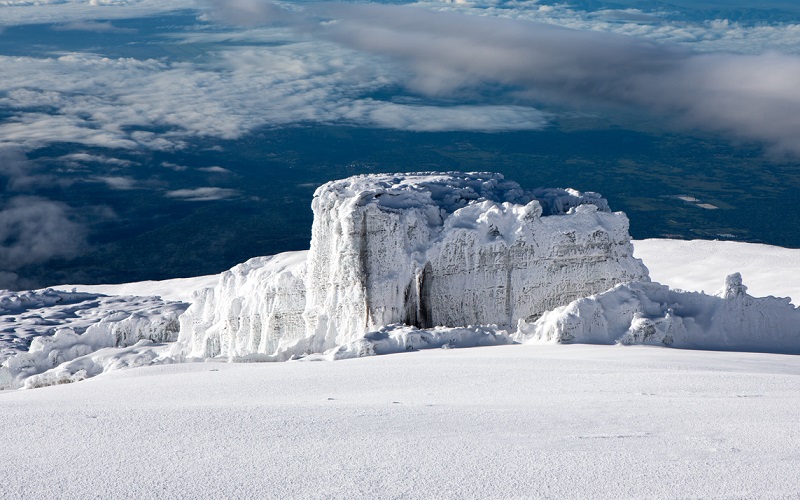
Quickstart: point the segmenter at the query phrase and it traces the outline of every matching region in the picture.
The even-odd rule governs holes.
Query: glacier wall
[[[546,311],[626,281],[648,279],[646,267],[632,255],[627,219],[623,213],[612,213],[601,195],[560,189],[526,190],[494,173],[423,173],[364,175],[327,183],[316,190],[312,204],[314,215],[310,250],[305,254],[283,254],[269,258],[253,259],[223,274],[217,287],[201,292],[181,319],[179,355],[194,357],[226,356],[230,358],[283,359],[294,354],[319,352],[357,340],[388,325],[403,324],[423,329],[487,324],[514,325],[519,319],[532,321]]]
[[[658,283],[626,283],[594,296],[579,299],[545,314],[534,323],[520,321],[513,339],[519,342],[542,343],[557,343],[642,344],[668,346],[680,348],[800,354],[800,309],[792,305],[790,299],[772,297],[756,298],[747,294],[740,273],[735,273],[726,278],[725,287],[715,295],[674,290]]]
[[[256,354],[270,354],[289,351],[288,346],[304,338],[305,326],[303,315],[306,294],[304,278],[307,250],[251,259],[221,274],[217,286],[196,291],[191,306],[180,318],[180,333],[174,354],[179,357],[208,358],[219,356],[238,358]]]

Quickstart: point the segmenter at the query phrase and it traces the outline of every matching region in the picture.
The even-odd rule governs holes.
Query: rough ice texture
[[[305,304],[305,291],[304,274],[307,250],[251,259],[221,274],[216,286],[196,291],[190,308],[181,316],[179,342],[175,351],[176,356],[199,358],[222,356],[232,358],[240,358],[259,354],[268,355],[290,351],[289,347],[304,337],[305,327],[303,315]]]
[[[178,317],[188,307],[185,303],[166,302],[157,297],[105,296],[96,294],[63,292],[48,290],[21,292],[0,291],[0,317],[3,325],[0,334],[0,389],[22,386],[27,379],[104,348],[132,346],[142,340],[154,343],[176,341],[179,328]]]
[[[306,280],[307,299],[305,314],[308,335],[320,341],[316,351],[349,342],[386,325],[401,323],[422,328],[484,324],[512,325],[519,319],[533,318],[550,309],[625,281],[647,279],[647,270],[633,257],[625,214],[609,212],[607,204],[598,194],[563,190],[523,191],[516,183],[504,180],[500,174],[455,174],[419,174],[360,176],[329,183],[317,189],[312,205],[314,220]]]
[[[532,320],[546,311],[580,297],[603,291],[621,282],[647,279],[647,269],[632,255],[627,218],[621,213],[612,213],[601,195],[560,189],[523,190],[518,184],[493,173],[370,174],[327,183],[316,191],[312,204],[314,218],[309,254],[284,254],[270,258],[254,259],[223,274],[217,287],[200,292],[181,321],[180,354],[190,357],[226,356],[230,358],[283,359],[294,354],[317,353],[358,340],[389,325],[402,324],[426,330],[439,326],[459,327],[484,324],[513,325],[520,319]]]
[[[657,283],[633,283],[623,284],[601,294],[581,299],[547,313],[534,323],[520,322],[513,339],[523,342],[552,343],[646,344],[695,349],[727,350],[800,354],[800,309],[793,306],[788,298],[763,297],[757,298],[748,295],[740,274],[736,273],[726,277],[724,288],[715,295],[675,290]]]

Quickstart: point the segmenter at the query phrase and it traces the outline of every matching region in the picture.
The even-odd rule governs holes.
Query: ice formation
[[[727,350],[800,354],[800,309],[793,306],[789,298],[764,297],[756,298],[748,295],[740,274],[736,273],[726,277],[724,288],[715,295],[673,290],[662,284],[636,282],[619,285],[610,290],[591,297],[582,298],[547,313],[534,323],[520,322],[514,339],[523,342],[562,343],[644,344],[696,349]]]
[[[302,339],[304,330],[303,314],[306,294],[304,278],[307,250],[251,259],[221,274],[217,286],[195,291],[193,304],[180,318],[180,338],[175,350],[175,355],[197,358],[213,357],[222,355],[233,358],[289,352],[287,345]]]
[[[88,356],[100,349],[134,346],[141,341],[152,343],[176,341],[179,325],[178,318],[189,305],[176,302],[166,302],[157,297],[105,296],[96,294],[64,292],[47,289],[39,291],[23,292],[0,291],[0,314],[3,324],[0,334],[0,389],[17,387],[27,384],[47,385],[42,382],[48,378],[61,382],[70,381],[66,374],[73,377],[82,369],[93,373],[77,374],[78,379],[104,371],[102,366],[91,367],[91,358],[83,359],[81,366],[73,363],[71,372],[65,365],[57,378],[47,375],[36,382],[38,376],[74,360]]]
[[[255,357],[259,359],[284,359],[291,355],[322,351],[359,340],[366,334],[397,323],[423,329],[493,324],[512,326],[520,320],[532,321],[550,309],[630,280],[648,280],[646,267],[632,255],[627,219],[623,213],[612,213],[600,194],[558,189],[523,190],[518,184],[491,173],[364,175],[327,183],[316,191],[312,204],[314,218],[309,254],[287,254],[249,261],[222,275],[218,285],[197,295],[194,303],[181,319],[180,354],[189,357]]]

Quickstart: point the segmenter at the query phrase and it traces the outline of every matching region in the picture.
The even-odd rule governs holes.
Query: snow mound
[[[105,296],[87,293],[60,292],[48,289],[43,291],[23,292],[0,291],[0,320],[2,324],[0,335],[0,389],[20,387],[30,377],[46,372],[63,364],[105,348],[131,346],[142,340],[156,343],[176,341],[179,328],[178,317],[187,309],[187,304],[164,301],[157,297]]]
[[[216,287],[196,293],[193,306],[182,316],[178,356],[277,359],[323,351],[359,340],[390,325],[403,324],[427,331],[437,326],[457,327],[494,324],[511,327],[520,319],[531,320],[553,308],[630,280],[648,280],[646,267],[632,255],[627,218],[621,212],[612,213],[601,195],[562,189],[524,190],[498,173],[432,173],[363,175],[327,183],[316,190],[312,204],[314,218],[310,251],[251,260],[223,274]]]
[[[604,293],[581,299],[547,313],[534,323],[520,322],[513,338],[521,342],[546,343],[648,344],[692,349],[725,350],[800,354],[800,310],[792,305],[790,299],[770,297],[756,298],[748,295],[740,274],[736,273],[726,277],[724,288],[715,295],[674,290],[662,284],[636,282],[619,285]]]
[[[23,388],[28,389],[75,382],[96,376],[102,373],[116,370],[161,364],[170,364],[175,361],[169,354],[169,345],[152,342],[148,340],[141,340],[132,346],[126,347],[110,347],[98,349],[89,353],[58,365],[41,373],[29,376],[21,384]]]

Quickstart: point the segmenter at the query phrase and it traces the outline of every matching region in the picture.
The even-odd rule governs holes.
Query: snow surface
[[[725,276],[737,272],[741,274],[750,294],[757,297],[790,297],[795,305],[800,305],[800,250],[761,244],[727,241],[658,239],[634,240],[634,255],[643,260],[650,272],[651,280],[676,288],[691,291],[704,291],[710,294],[718,291]]]
[[[82,292],[106,295],[151,296],[158,296],[164,300],[191,303],[194,291],[216,285],[220,275],[206,275],[203,276],[154,281],[147,281],[118,284],[86,285],[59,285],[50,287],[57,290]]]
[[[470,349],[435,350],[339,361],[240,364],[191,363],[113,372],[84,382],[34,390],[0,392],[0,406],[4,421],[2,498],[526,498],[797,498],[800,494],[800,413],[800,365],[792,355],[692,351],[646,347],[570,345],[542,346],[516,345]]]

